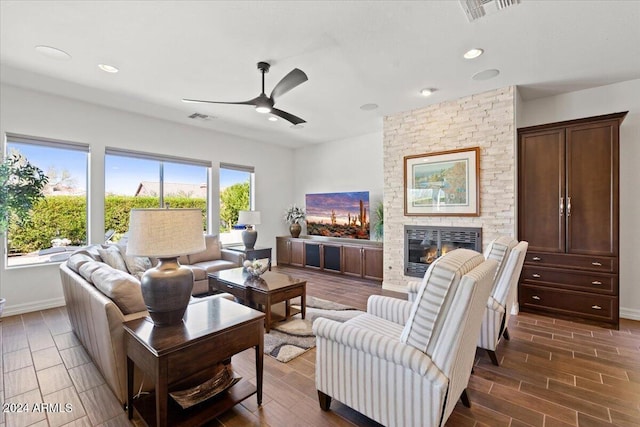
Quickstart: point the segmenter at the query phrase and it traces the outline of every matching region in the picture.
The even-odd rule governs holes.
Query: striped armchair
[[[481,330],[477,346],[486,350],[494,365],[500,366],[495,351],[500,340],[504,336],[508,341],[509,337],[507,326],[515,298],[517,285],[528,246],[528,242],[522,240],[510,250],[505,262],[501,262],[500,273],[496,278],[494,287],[488,300],[486,310],[483,318]]]
[[[368,301],[367,313],[342,323],[319,317],[313,324],[317,344],[316,369],[316,385],[321,408],[328,411],[333,397],[385,426],[442,426],[451,413],[459,397],[469,406],[466,389],[474,360],[476,344],[482,317],[498,263],[493,260],[485,260],[481,254],[467,249],[458,249],[446,254],[431,265],[413,303],[395,298],[372,296]]]

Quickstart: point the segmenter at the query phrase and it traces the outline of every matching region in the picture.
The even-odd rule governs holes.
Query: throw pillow
[[[79,268],[79,273],[88,283],[93,283],[91,277],[92,273],[96,270],[104,266],[108,266],[104,263],[99,261],[92,261],[94,262],[89,262],[82,264]]]
[[[79,251],[70,256],[67,262],[67,266],[71,269],[77,273],[79,273],[79,270],[82,265],[88,262],[96,262],[91,256],[86,253],[81,253],[83,252]]]
[[[99,268],[93,271],[91,278],[94,284],[102,293],[113,301],[120,309],[124,315],[147,310],[143,298],[139,281],[129,274],[120,270],[109,267],[105,265],[103,268]]]
[[[126,246],[118,244],[117,246],[124,261],[127,269],[129,273],[135,277],[140,280],[145,271],[152,267],[150,259],[147,257],[132,256],[126,254]]]
[[[99,248],[98,252],[103,261],[110,266],[116,269],[121,271],[128,272],[127,267],[118,247],[115,245],[111,245],[106,248]]]

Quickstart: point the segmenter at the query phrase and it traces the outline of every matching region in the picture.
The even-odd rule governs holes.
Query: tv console
[[[366,240],[335,238],[316,236],[301,236],[297,238],[286,236],[277,236],[276,241],[276,258],[278,265],[286,265],[314,269],[327,272],[343,274],[378,281],[383,281],[383,246],[382,242]]]

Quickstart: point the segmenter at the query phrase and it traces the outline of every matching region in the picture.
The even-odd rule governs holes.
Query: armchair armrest
[[[221,259],[226,260],[234,263],[241,267],[245,259],[244,254],[244,253],[239,251],[235,251],[228,249],[223,248],[222,250],[221,248]]]
[[[504,313],[506,308],[502,305],[496,300],[491,296],[489,296],[487,304],[487,309],[495,311],[500,313]]]
[[[369,297],[367,304],[367,312],[373,315],[398,324],[404,325],[408,320],[413,303],[408,301],[403,300],[396,298],[377,295],[373,295]]]
[[[444,383],[448,382],[445,376],[426,354],[411,346],[369,330],[324,318],[317,318],[313,324],[313,331],[317,338],[335,342],[341,345],[361,351],[383,360],[402,366],[430,379],[437,378]]]

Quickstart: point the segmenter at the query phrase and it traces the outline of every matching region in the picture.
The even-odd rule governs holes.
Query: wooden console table
[[[314,236],[301,236],[297,238],[286,236],[277,236],[276,241],[276,256],[278,265],[288,265],[314,269],[379,281],[383,281],[383,243],[375,241]]]
[[[128,418],[132,419],[134,408],[149,426],[192,426],[206,423],[253,394],[257,394],[257,403],[261,406],[262,398],[263,370],[264,314],[260,312],[223,298],[209,298],[189,305],[183,323],[175,326],[155,327],[149,318],[141,318],[124,323],[127,357],[127,382]],[[217,364],[250,347],[255,347],[256,365],[256,387],[245,378],[225,392],[185,410],[169,397],[169,391],[189,388],[201,383],[212,377]],[[155,385],[155,393],[133,400],[133,378],[134,364],[138,366]]]

